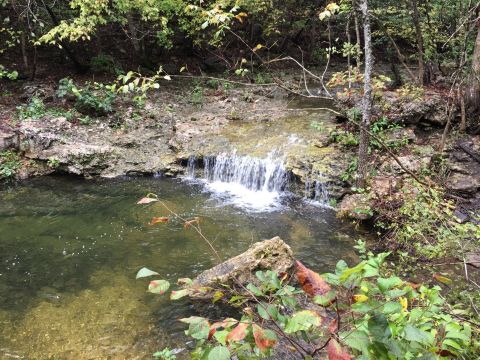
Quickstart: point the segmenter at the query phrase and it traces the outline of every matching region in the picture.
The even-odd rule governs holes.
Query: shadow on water
[[[211,197],[200,185],[188,184],[179,180],[145,178],[92,181],[63,177],[36,178],[0,191],[0,358],[6,354],[38,359],[49,358],[85,358],[78,354],[87,352],[91,358],[142,358],[167,342],[171,343],[182,329],[175,320],[193,311],[187,302],[172,305],[165,299],[145,293],[146,282],[134,280],[136,271],[143,266],[156,270],[160,276],[173,282],[180,277],[191,277],[214,264],[214,259],[207,246],[191,231],[186,231],[175,221],[154,226],[147,225],[151,217],[169,215],[157,203],[146,206],[134,205],[139,198],[150,192],[157,193],[175,211],[185,217],[200,216],[203,231],[225,259],[246,250],[253,242],[279,235],[291,245],[297,257],[319,271],[330,270],[339,259],[354,260],[352,232],[351,226],[337,220],[333,211],[311,206],[299,201],[291,201],[279,211],[252,214]]]

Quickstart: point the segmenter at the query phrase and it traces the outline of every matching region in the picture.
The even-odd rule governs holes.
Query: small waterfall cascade
[[[277,152],[273,151],[263,158],[239,155],[235,152],[229,153],[224,153],[214,156],[207,156],[203,158],[203,165],[204,169],[202,181],[206,182],[206,188],[215,194],[230,196],[230,201],[235,204],[255,210],[264,211],[278,207],[281,193],[285,191],[288,187],[288,172],[285,167],[282,158]],[[187,178],[195,178],[197,160],[191,156],[188,161],[187,166]]]
[[[187,168],[186,177],[190,179],[194,179],[195,177],[195,173],[197,162],[195,155],[190,155],[187,164]]]
[[[325,182],[325,178],[322,173],[318,172],[314,172],[311,177],[306,179],[305,186],[305,198],[313,200],[316,203],[320,205],[329,205],[329,198],[328,187]]]
[[[266,158],[259,158],[247,156],[240,156],[235,153],[229,154],[222,154],[215,157],[206,157],[204,160],[204,179],[210,182],[233,183],[242,185],[247,189],[253,191],[280,192],[285,190],[288,184],[288,173],[284,166],[282,159],[276,158],[274,152],[270,153]]]

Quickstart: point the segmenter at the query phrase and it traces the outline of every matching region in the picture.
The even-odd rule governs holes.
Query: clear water
[[[184,230],[181,224],[173,222],[149,226],[150,217],[168,215],[157,203],[147,206],[135,205],[136,201],[150,191],[156,193],[177,212],[185,217],[199,216],[204,233],[214,244],[224,259],[236,255],[257,241],[278,235],[291,245],[297,257],[319,271],[330,270],[340,258],[353,261],[353,238],[358,237],[348,225],[337,220],[333,211],[311,206],[302,201],[281,197],[282,206],[274,211],[252,213],[215,197],[201,185],[163,178],[143,178],[88,182],[80,179],[61,177],[37,178],[0,191],[0,359],[20,358],[31,359],[135,359],[151,358],[152,352],[164,346],[184,346],[181,334],[184,327],[175,320],[195,311],[189,302],[171,303],[166,299],[145,292],[146,281],[134,281],[136,271],[143,266],[156,270],[163,278],[173,281],[180,277],[191,277],[214,264],[214,258],[209,249],[192,231]]]

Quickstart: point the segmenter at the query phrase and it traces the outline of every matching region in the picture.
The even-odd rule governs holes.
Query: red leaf
[[[152,202],[157,202],[158,200],[158,199],[147,197],[145,197],[143,198],[136,203],[139,204],[148,204]]]
[[[276,340],[271,338],[267,337],[265,332],[262,328],[255,324],[253,324],[253,334],[255,341],[256,346],[263,352],[267,350],[273,346],[276,342]]]
[[[336,334],[338,330],[338,323],[337,318],[334,318],[330,323],[328,327],[328,332],[331,334]]]
[[[440,350],[437,354],[443,357],[454,357],[454,354],[447,350]]]
[[[169,218],[167,217],[153,217],[149,224],[152,225],[154,225],[158,223],[165,223],[169,221]]]
[[[184,224],[184,229],[187,229],[194,224],[198,224],[200,219],[198,218],[200,217],[195,217],[194,219],[186,221]]]
[[[282,282],[288,279],[289,274],[286,272],[280,272],[279,274],[279,278],[281,282]]]
[[[338,342],[335,339],[331,338],[327,346],[328,359],[331,360],[351,360],[351,358],[349,354],[344,350],[342,348]]]
[[[242,340],[246,337],[247,333],[247,329],[249,324],[245,322],[241,322],[227,335],[226,339],[227,343],[231,341],[237,342]]]
[[[305,292],[306,293],[311,296],[319,295],[323,295],[329,292],[331,288],[319,274],[307,268],[300,262],[296,260],[297,270],[296,275],[299,282]]]

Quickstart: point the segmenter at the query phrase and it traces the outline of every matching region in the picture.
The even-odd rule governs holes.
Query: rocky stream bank
[[[350,125],[337,116],[334,103],[326,100],[293,98],[278,88],[259,86],[224,89],[219,84],[216,88],[206,87],[201,89],[170,84],[153,96],[141,107],[117,100],[114,112],[105,117],[93,118],[87,123],[47,113],[39,118],[31,118],[15,121],[12,111],[5,110],[2,114],[2,125],[0,129],[0,151],[14,149],[24,156],[23,166],[16,176],[20,178],[57,172],[78,175],[86,178],[149,175],[175,176],[185,174],[188,160],[193,158],[201,169],[205,157],[228,153],[264,158],[275,151],[275,157],[281,157],[290,175],[290,190],[302,196],[307,192],[305,185],[315,180],[323,182],[333,203],[343,200],[339,210],[355,218],[365,218],[366,214],[356,211],[361,205],[363,196],[349,193],[354,180],[348,177],[355,154],[355,146],[348,147],[332,137],[332,132],[347,133]],[[421,99],[409,99],[387,91],[375,110],[379,114],[386,112],[390,123],[401,125],[386,133],[385,142],[398,142],[399,146],[395,151],[403,167],[385,151],[377,151],[372,159],[376,174],[372,181],[371,188],[376,197],[400,190],[403,179],[409,176],[404,169],[417,173],[426,172],[440,156],[446,173],[445,185],[452,194],[466,199],[465,207],[478,207],[480,196],[480,136],[451,136],[442,157],[438,154],[438,146],[446,119],[442,94],[427,91]],[[55,97],[55,89],[46,83],[23,89],[23,98],[35,95],[43,99],[46,104],[59,102]],[[352,102],[345,101],[340,105],[346,108],[353,106]],[[64,101],[61,106],[72,106]]]

